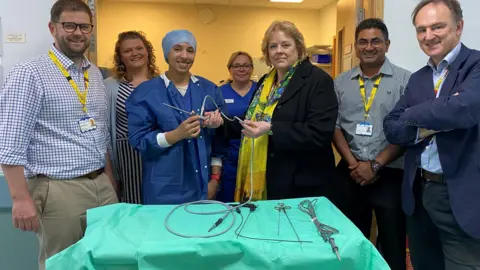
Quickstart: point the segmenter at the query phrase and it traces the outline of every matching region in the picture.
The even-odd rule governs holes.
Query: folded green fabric
[[[288,269],[315,270],[322,269],[375,270],[390,269],[376,249],[348,219],[326,198],[321,197],[316,204],[316,213],[319,221],[340,230],[334,237],[342,260],[338,261],[329,244],[323,241],[309,217],[298,209],[298,204],[305,199],[294,199],[278,201],[262,201],[254,203],[259,206],[250,216],[241,234],[248,237],[289,240],[296,240],[295,233],[284,214],[280,214],[280,232],[278,236],[279,212],[273,208],[280,202],[292,207],[287,213],[301,240],[313,242],[303,244],[275,241],[253,240],[235,236],[235,229],[240,225],[241,219],[237,213],[235,226],[229,231],[221,236],[210,238],[182,238],[168,232],[164,225],[165,217],[174,206],[145,206],[125,204],[118,204],[92,209],[87,212],[87,230],[84,239],[46,261],[47,270],[83,270],[88,269],[107,270],[162,269],[195,269],[254,270],[271,269],[279,270]],[[170,217],[169,226],[177,232],[188,235],[207,235],[208,230],[221,215],[192,215],[180,208]],[[218,205],[191,206],[189,210],[210,212],[223,209]],[[227,228],[232,218],[231,214],[212,234]],[[244,219],[249,213],[249,208],[241,208]]]

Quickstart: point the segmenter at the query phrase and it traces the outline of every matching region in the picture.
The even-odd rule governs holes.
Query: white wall
[[[385,0],[384,5],[384,14],[385,22],[389,30],[390,38],[392,42],[389,52],[387,55],[392,62],[397,65],[405,68],[411,71],[416,71],[425,65],[428,59],[426,55],[421,50],[416,39],[415,29],[411,21],[411,14],[415,6],[420,0]],[[460,0],[464,15],[465,26],[461,41],[469,48],[480,50],[480,18],[477,13],[480,9],[480,0]]]
[[[53,40],[48,29],[48,24],[50,16],[50,8],[56,0],[0,0],[0,19],[1,23],[0,34],[0,86],[1,86],[9,71],[15,64],[28,60],[47,51]],[[11,219],[11,202],[5,180],[0,176],[0,269],[37,269],[38,242],[34,234],[21,232],[13,227]],[[12,33],[26,34],[26,43],[5,43],[5,36]]]
[[[1,54],[0,59],[0,65],[3,66],[3,80],[7,75],[9,70],[16,64],[23,61],[28,60],[47,51],[53,40],[48,29],[48,24],[50,16],[50,8],[56,0],[0,0],[0,13],[1,27],[0,50]],[[26,34],[26,43],[5,43],[6,34],[19,33]]]

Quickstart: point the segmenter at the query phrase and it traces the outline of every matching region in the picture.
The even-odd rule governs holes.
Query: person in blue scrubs
[[[251,56],[245,52],[239,51],[232,54],[227,65],[231,78],[228,82],[221,87],[223,97],[224,97],[229,114],[231,116],[243,117],[249,105],[257,85],[258,84],[250,79],[253,72],[253,61]],[[239,151],[240,139],[233,139],[229,141],[228,152],[228,156],[224,159],[222,172],[220,186],[216,199],[225,202],[233,202],[236,183],[237,166]]]
[[[142,204],[179,204],[215,197],[218,187],[217,177],[211,177],[220,174],[222,164],[221,155],[222,151],[215,147],[214,142],[215,130],[222,122],[220,114],[213,102],[209,98],[205,103],[205,108],[201,108],[206,95],[211,96],[223,112],[225,103],[220,90],[215,84],[208,80],[190,73],[190,69],[194,63],[196,50],[196,40],[192,33],[186,30],[175,30],[166,34],[162,41],[162,46],[165,59],[169,66],[167,71],[159,76],[141,84],[133,91],[126,103],[126,108],[128,119],[129,142],[142,156],[143,177],[142,182]],[[215,112],[210,115],[208,120],[202,120],[199,116],[204,112]],[[173,106],[190,113],[185,113],[168,106]]]

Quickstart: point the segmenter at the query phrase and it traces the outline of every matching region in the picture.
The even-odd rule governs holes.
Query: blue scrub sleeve
[[[164,152],[169,150],[169,148],[164,148],[159,145],[157,139],[157,135],[161,132],[158,127],[155,116],[149,108],[149,105],[146,99],[138,98],[133,95],[126,101],[126,110],[128,118],[128,139],[131,146],[135,149],[140,152],[141,155],[145,157],[156,156]]]

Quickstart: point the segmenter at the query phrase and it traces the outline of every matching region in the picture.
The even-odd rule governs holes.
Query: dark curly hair
[[[124,79],[128,81],[132,81],[132,78],[128,78],[126,68],[124,64],[121,60],[121,56],[120,47],[122,42],[126,40],[133,39],[140,39],[143,43],[148,53],[148,78],[150,79],[155,77],[159,75],[159,71],[156,65],[156,58],[154,54],[153,46],[151,42],[147,40],[146,36],[143,32],[139,31],[127,31],[119,34],[118,39],[115,45],[114,59],[113,63],[114,65],[113,72],[115,79]]]

